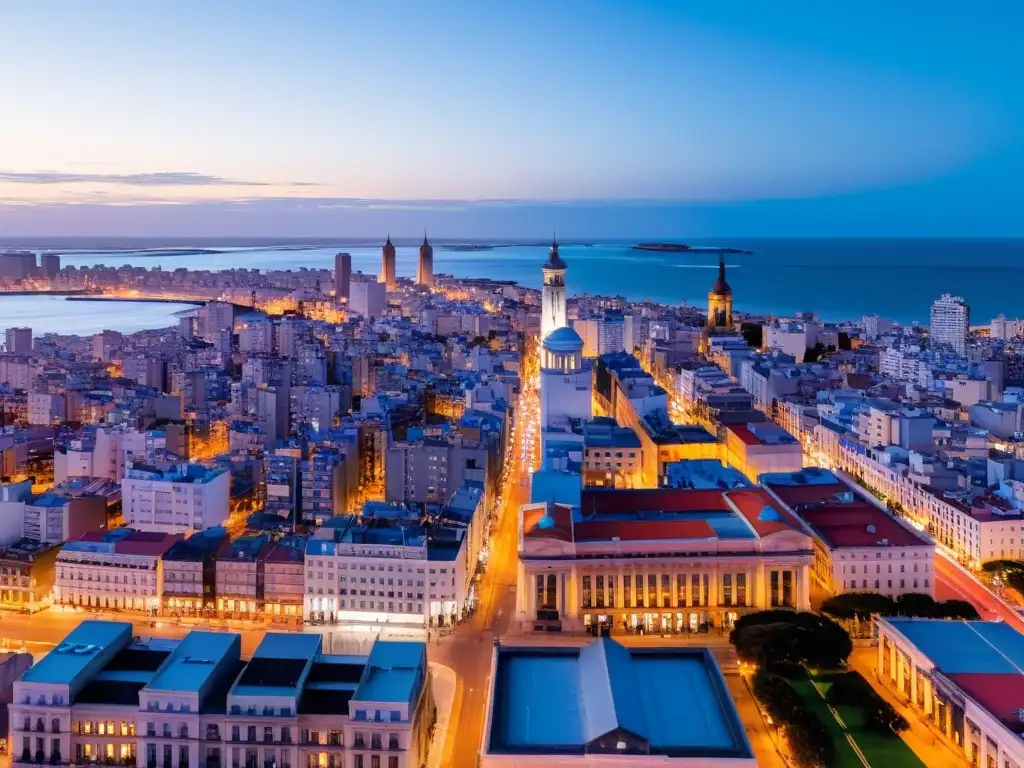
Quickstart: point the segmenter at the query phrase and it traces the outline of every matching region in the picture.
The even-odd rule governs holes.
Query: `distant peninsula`
[[[740,249],[723,247],[703,246],[692,246],[688,244],[668,243],[642,243],[631,246],[633,250],[661,252],[686,252],[709,253],[736,254],[749,254],[753,252]]]

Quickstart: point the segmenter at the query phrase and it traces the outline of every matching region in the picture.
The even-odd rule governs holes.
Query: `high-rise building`
[[[33,345],[32,338],[32,329],[27,327],[12,327],[6,329],[6,351],[11,354],[31,354]]]
[[[553,241],[549,254],[549,258],[542,268],[543,276],[541,331],[541,339],[545,338],[551,331],[567,326],[567,316],[565,274],[567,269],[567,264],[560,258],[557,241]]]
[[[42,253],[39,258],[40,264],[39,270],[42,276],[48,278],[56,277],[59,273],[61,268],[60,261],[60,255],[56,253]]]
[[[349,298],[350,292],[351,270],[351,255],[346,252],[342,252],[335,255],[335,268],[334,272],[335,286],[335,293],[336,299]]]
[[[430,287],[434,284],[433,269],[433,249],[429,242],[425,231],[423,242],[419,249],[419,258],[416,283],[419,285]]]
[[[732,291],[726,280],[726,269],[723,254],[720,254],[718,277],[712,289],[708,294],[708,306],[707,327],[711,328],[732,329],[733,325],[732,314]]]
[[[966,352],[967,336],[970,324],[970,310],[969,306],[962,297],[944,294],[932,304],[930,318],[930,339],[933,347],[947,347],[962,355]]]
[[[387,301],[386,293],[387,285],[382,281],[376,283],[359,280],[351,282],[351,295],[349,305],[351,312],[370,318],[382,316],[385,312]]]
[[[396,286],[396,250],[389,237],[382,248],[382,261],[381,272],[378,279],[379,282],[384,284],[388,291],[394,290]]]

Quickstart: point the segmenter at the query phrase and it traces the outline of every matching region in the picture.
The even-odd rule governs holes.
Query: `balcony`
[[[360,749],[365,749],[366,745],[364,739],[358,735],[354,740],[353,744],[353,748]]]

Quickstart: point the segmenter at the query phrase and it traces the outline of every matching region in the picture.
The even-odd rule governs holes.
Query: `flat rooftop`
[[[89,619],[82,622],[59,644],[23,675],[22,680],[26,682],[71,685],[75,680],[100,654],[113,648],[122,648],[130,643],[132,636],[132,625],[128,622],[117,622]]]
[[[418,696],[426,671],[426,646],[423,642],[401,641],[386,641],[378,640],[374,644],[366,665],[365,671],[353,697],[356,701],[379,702],[402,702],[411,703]]]
[[[488,753],[536,755],[548,754],[581,755],[595,750],[609,736],[626,746],[615,754],[653,756],[752,759],[752,750],[713,656],[704,648],[625,648],[607,637],[583,647],[501,647],[497,652]]]
[[[1001,674],[1024,675],[1024,635],[1002,622],[970,621],[956,621],[936,619],[902,619],[890,618],[885,621],[901,634],[929,659],[944,675],[971,674]]]
[[[152,690],[188,692],[198,692],[206,685],[221,662],[228,655],[238,656],[240,647],[240,636],[234,633],[191,630],[166,660],[146,687]]]

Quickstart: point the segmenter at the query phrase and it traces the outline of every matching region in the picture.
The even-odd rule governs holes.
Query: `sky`
[[[493,2],[280,0],[118,0],[35,3],[1,0],[5,58],[0,74],[0,240],[4,235],[337,236],[412,235],[426,227],[444,238],[535,237],[557,230],[573,238],[749,236],[940,236],[995,237],[1024,235],[1018,180],[1024,173],[1024,91],[1018,54],[1024,3],[1010,2],[757,0]]]

